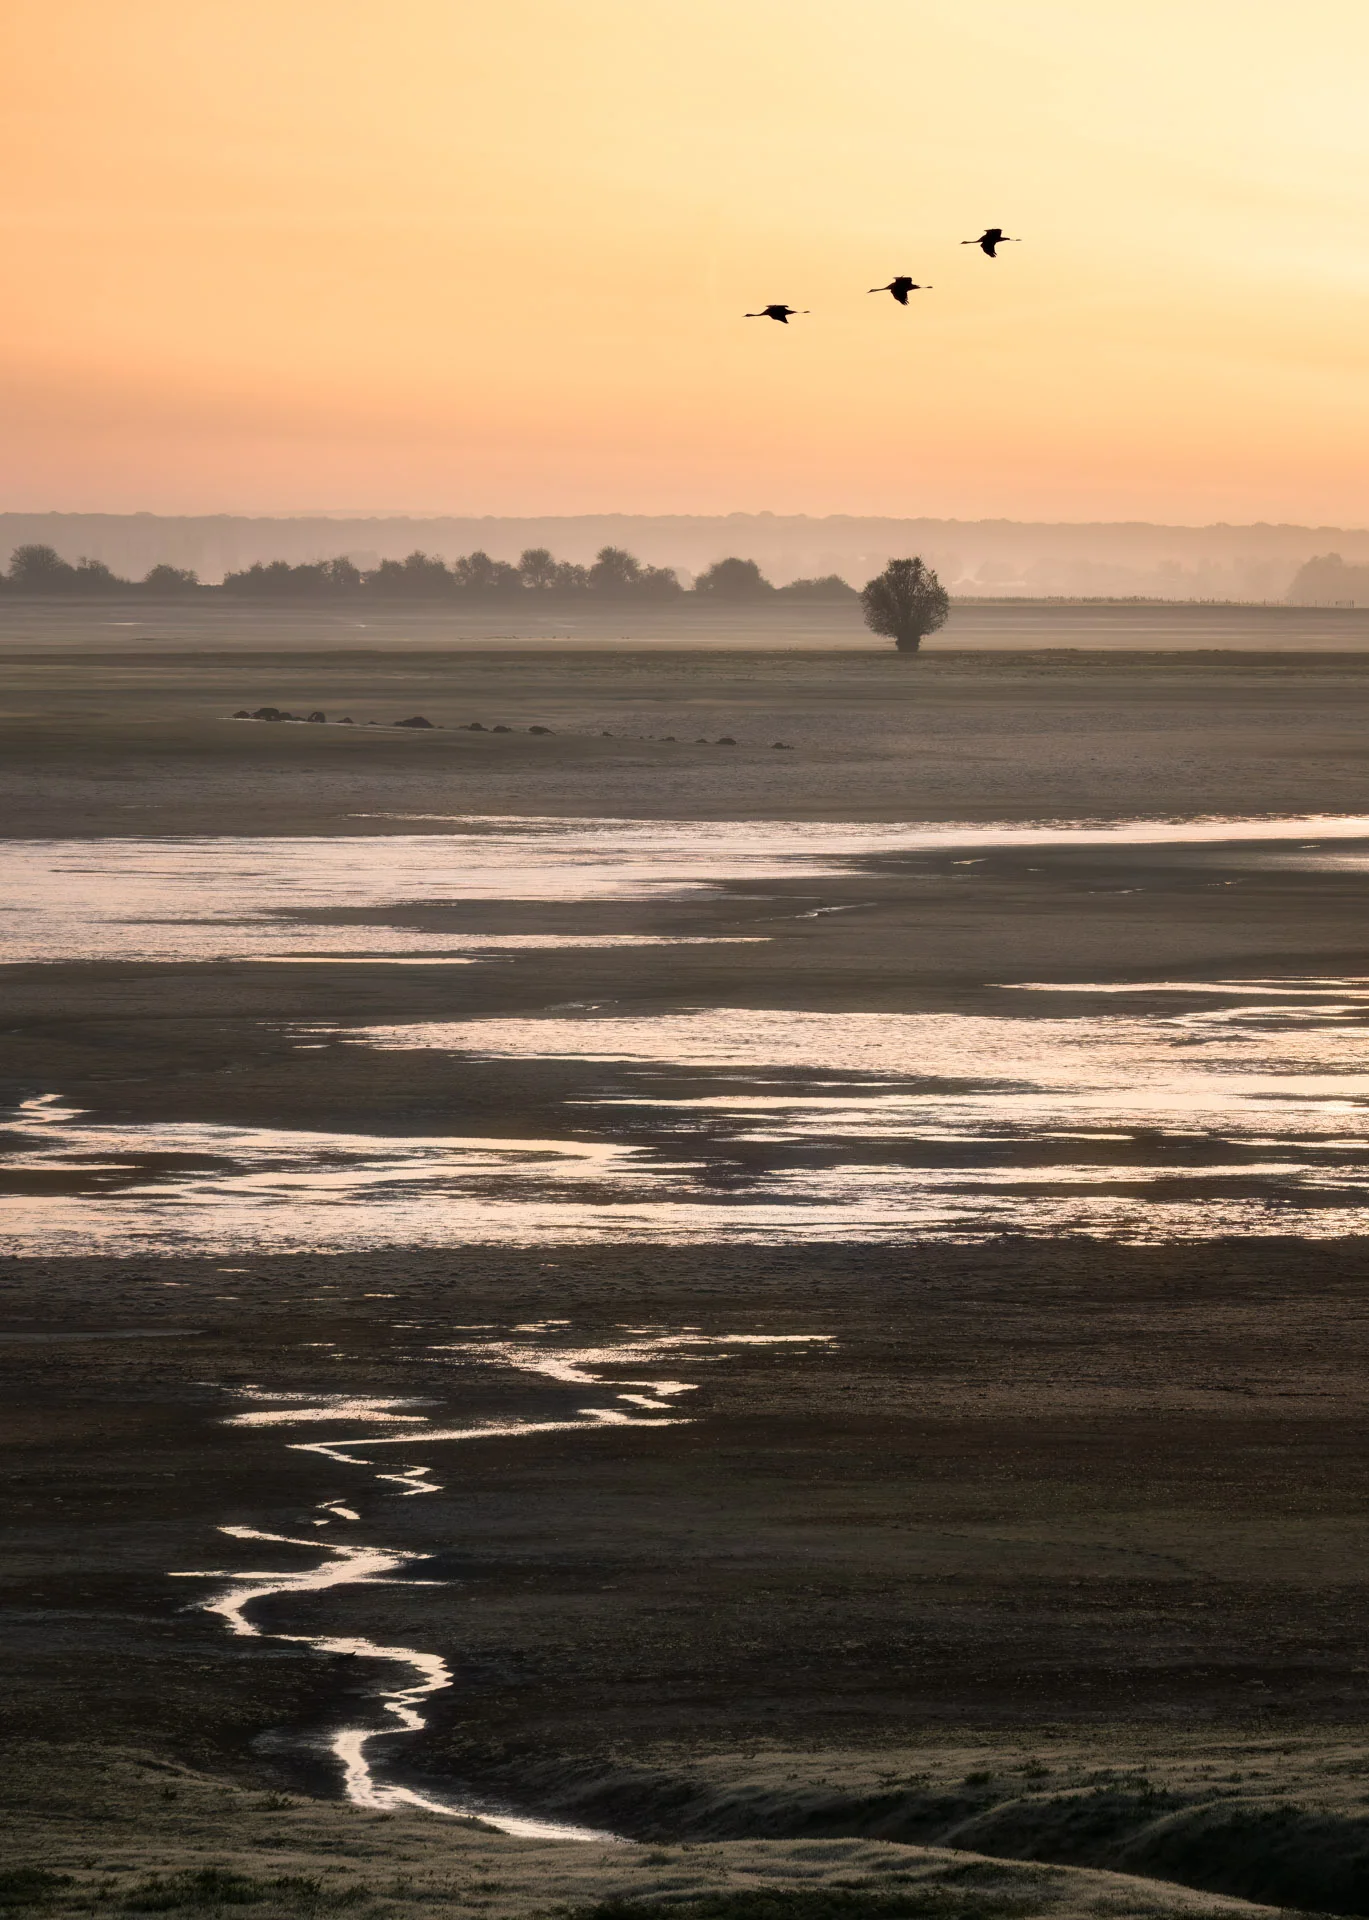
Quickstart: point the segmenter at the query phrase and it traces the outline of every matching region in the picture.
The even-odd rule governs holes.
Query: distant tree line
[[[1369,606],[1369,564],[1346,564],[1340,554],[1334,553],[1313,557],[1303,564],[1293,579],[1286,597],[1291,604]]]
[[[103,563],[86,557],[73,564],[63,560],[51,546],[31,544],[14,549],[7,572],[0,579],[0,587],[26,593],[108,594],[136,589],[141,592],[176,593],[199,588],[195,572],[166,565],[155,565],[140,582],[132,582],[117,575]]]
[[[30,544],[15,549],[3,580],[4,590],[23,593],[82,594],[121,592],[156,594],[212,593],[276,601],[283,599],[352,599],[505,603],[535,595],[543,600],[678,604],[687,594],[674,570],[647,565],[623,549],[605,546],[590,567],[559,561],[546,549],[526,549],[515,566],[478,551],[450,563],[417,551],[402,560],[386,560],[364,572],[345,556],[311,563],[261,562],[227,575],[219,588],[201,588],[194,572],[159,564],[138,583],[123,579],[92,558],[67,563],[49,546]],[[795,581],[777,589],[753,561],[732,556],[717,561],[695,579],[688,597],[720,604],[754,603],[766,599],[859,601],[867,627],[905,652],[917,652],[924,638],[945,624],[951,602],[935,573],[918,558],[895,559],[858,594],[838,576]]]
[[[422,551],[363,570],[345,556],[308,563],[260,562],[226,576],[219,588],[202,587],[194,571],[158,564],[139,582],[121,578],[103,563],[90,558],[68,563],[51,546],[27,545],[15,549],[0,589],[29,594],[223,594],[267,600],[346,599],[500,602],[532,595],[547,600],[589,599],[661,604],[697,597],[730,604],[781,597],[793,600],[854,601],[857,592],[836,574],[774,587],[754,561],[729,556],[714,563],[685,590],[673,569],[646,564],[621,548],[604,546],[590,566],[557,560],[546,548],[527,549],[516,564],[495,560],[480,550],[449,563]]]

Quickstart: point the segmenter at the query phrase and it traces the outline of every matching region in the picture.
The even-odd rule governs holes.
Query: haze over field
[[[0,559],[27,542],[49,545],[71,564],[92,557],[122,576],[139,579],[157,564],[193,569],[205,583],[260,562],[310,563],[344,554],[364,570],[419,550],[449,561],[477,549],[511,564],[528,548],[544,548],[573,563],[586,564],[607,544],[626,548],[650,564],[674,568],[685,583],[728,553],[755,560],[775,584],[834,573],[858,587],[896,554],[918,551],[958,595],[1144,596],[1165,599],[1289,600],[1305,603],[1369,602],[1369,530],[1335,527],[1041,523],[769,514],[689,515],[602,514],[528,517],[181,516],[0,512]]]

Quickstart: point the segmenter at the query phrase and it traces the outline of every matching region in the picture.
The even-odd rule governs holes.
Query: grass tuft
[[[884,1885],[865,1887],[764,1888],[724,1890],[669,1901],[670,1920],[1020,1920],[1020,1916],[1041,1912],[1041,1898],[1004,1890],[947,1888],[941,1885],[913,1886],[891,1890]],[[591,1906],[561,1910],[560,1920],[661,1920],[662,1903],[637,1899],[613,1899]]]
[[[59,1889],[71,1885],[72,1876],[32,1866],[26,1866],[0,1871],[0,1908],[29,1906],[41,1904],[52,1899]]]
[[[321,1880],[313,1876],[283,1875],[265,1879],[211,1867],[152,1877],[122,1894],[119,1904],[128,1911],[143,1913],[254,1905],[269,1901],[278,1904],[313,1906],[325,1897]],[[358,1895],[333,1890],[327,1896],[329,1906],[347,1904]]]

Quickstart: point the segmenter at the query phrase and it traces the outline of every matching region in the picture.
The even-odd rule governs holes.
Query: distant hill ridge
[[[919,553],[950,586],[965,593],[1280,600],[1289,595],[1317,600],[1369,600],[1369,530],[1268,524],[1193,527],[1134,522],[1061,523],[833,515],[734,514],[717,516],[605,514],[570,516],[290,516],[33,513],[0,513],[0,566],[20,544],[47,543],[69,562],[88,556],[126,577],[141,577],[156,565],[194,569],[205,582],[264,561],[310,562],[343,554],[365,569],[420,549],[449,562],[478,548],[496,560],[513,561],[528,547],[546,547],[569,562],[587,564],[603,545],[624,546],[650,565],[674,568],[687,580],[727,554],[753,559],[774,582],[836,573],[858,587],[893,556]],[[1344,564],[1342,573],[1325,564],[1303,576],[1301,569],[1335,555]]]

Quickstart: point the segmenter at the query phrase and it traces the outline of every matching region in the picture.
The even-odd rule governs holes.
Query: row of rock
[[[255,710],[238,709],[232,718],[268,722],[327,723],[327,714],[320,709],[305,713],[297,713],[265,705]],[[392,722],[393,727],[407,729],[442,730],[439,726],[420,714]],[[464,730],[499,733],[512,733],[515,729],[505,725],[497,725],[489,729],[479,722],[471,722]],[[543,725],[532,725],[526,730],[534,735],[550,735],[553,730]],[[350,725],[356,724],[349,716],[343,716],[333,724]],[[364,723],[370,727],[382,724],[374,720]]]
[[[295,713],[268,705],[252,711],[241,709],[234,712],[234,719],[248,719],[272,722],[301,722],[321,724],[326,722],[326,714],[319,709],[305,714]],[[354,724],[349,717],[338,724]]]
[[[268,706],[253,710],[240,709],[234,713],[233,718],[272,722],[326,723],[328,717],[321,709],[302,714]],[[415,715],[391,723],[394,727],[408,729],[443,730],[424,716]],[[510,734],[517,730],[505,724],[497,724],[488,728],[478,720],[456,729],[495,734]],[[721,736],[712,743],[700,735],[693,744],[733,747],[738,744],[733,736]],[[549,736],[554,730],[542,725],[531,725],[526,729],[530,735]],[[664,744],[677,744],[677,736],[647,736]],[[793,750],[789,743],[772,742],[772,750]],[[355,724],[348,715],[334,723],[349,726]],[[604,738],[615,738],[607,729],[600,735]],[[380,722],[368,721],[367,726],[378,726]]]

